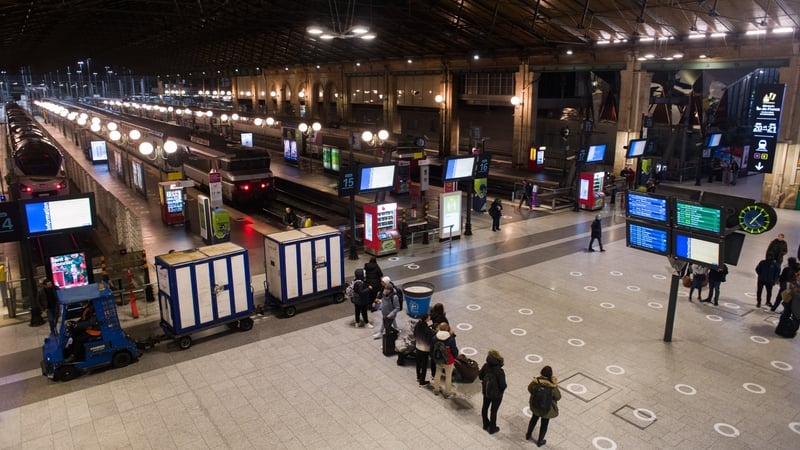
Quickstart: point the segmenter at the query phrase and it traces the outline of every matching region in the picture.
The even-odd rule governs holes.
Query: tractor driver
[[[85,352],[84,343],[97,338],[101,337],[100,324],[96,321],[94,308],[90,302],[83,307],[80,320],[76,322],[70,322],[71,342],[67,345],[67,349],[71,352],[71,359],[85,360]]]

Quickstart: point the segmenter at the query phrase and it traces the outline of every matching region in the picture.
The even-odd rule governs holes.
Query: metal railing
[[[449,249],[452,249],[452,230],[455,225],[446,226],[414,232],[411,235],[411,241],[409,247],[411,252],[411,256],[415,256],[414,245],[415,239],[417,235],[423,236],[423,243],[426,236],[429,243],[432,238],[439,238],[433,241],[435,246],[431,247],[435,250],[437,248],[436,241],[442,242],[447,240]],[[439,237],[445,234],[443,230],[448,229],[446,238]]]

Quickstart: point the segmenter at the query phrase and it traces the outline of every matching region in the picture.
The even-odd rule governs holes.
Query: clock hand
[[[762,216],[762,212],[759,212],[758,215],[757,215],[749,221],[749,223],[750,225],[754,225],[754,223],[758,218]]]

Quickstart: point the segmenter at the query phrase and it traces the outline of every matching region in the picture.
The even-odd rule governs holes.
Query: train
[[[15,103],[9,103],[5,105],[8,148],[11,164],[7,178],[13,200],[21,200],[49,196],[65,195],[69,193],[69,188],[63,165],[63,156],[60,149],[51,140],[29,113],[19,105]]]
[[[208,190],[209,174],[213,169],[221,174],[223,200],[230,205],[266,207],[278,196],[270,165],[270,157],[268,153],[229,144],[222,136],[200,131],[187,127],[117,112],[89,105],[49,101],[53,105],[58,105],[70,111],[84,113],[99,120],[106,125],[95,132],[115,146],[125,151],[128,157],[157,168],[161,174],[161,179],[167,179],[177,172],[187,179],[193,180],[201,189]],[[113,123],[118,134],[114,135],[107,131],[109,123]]]

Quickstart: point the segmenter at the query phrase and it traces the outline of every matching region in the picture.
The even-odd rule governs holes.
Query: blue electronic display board
[[[669,224],[669,211],[667,197],[644,193],[634,192],[629,191],[626,205],[627,207],[626,216],[650,220],[665,224]]]
[[[89,229],[94,227],[94,194],[81,194],[81,195],[30,200],[23,202],[23,209],[27,230],[29,236],[66,231],[70,231],[82,229]]]
[[[627,232],[626,233],[628,246],[643,250],[652,252],[663,255],[668,255],[670,252],[670,230],[668,227],[639,222],[628,220],[626,223]]]
[[[691,262],[714,266],[718,266],[723,258],[723,239],[675,231],[673,234],[673,242],[674,256]]]

